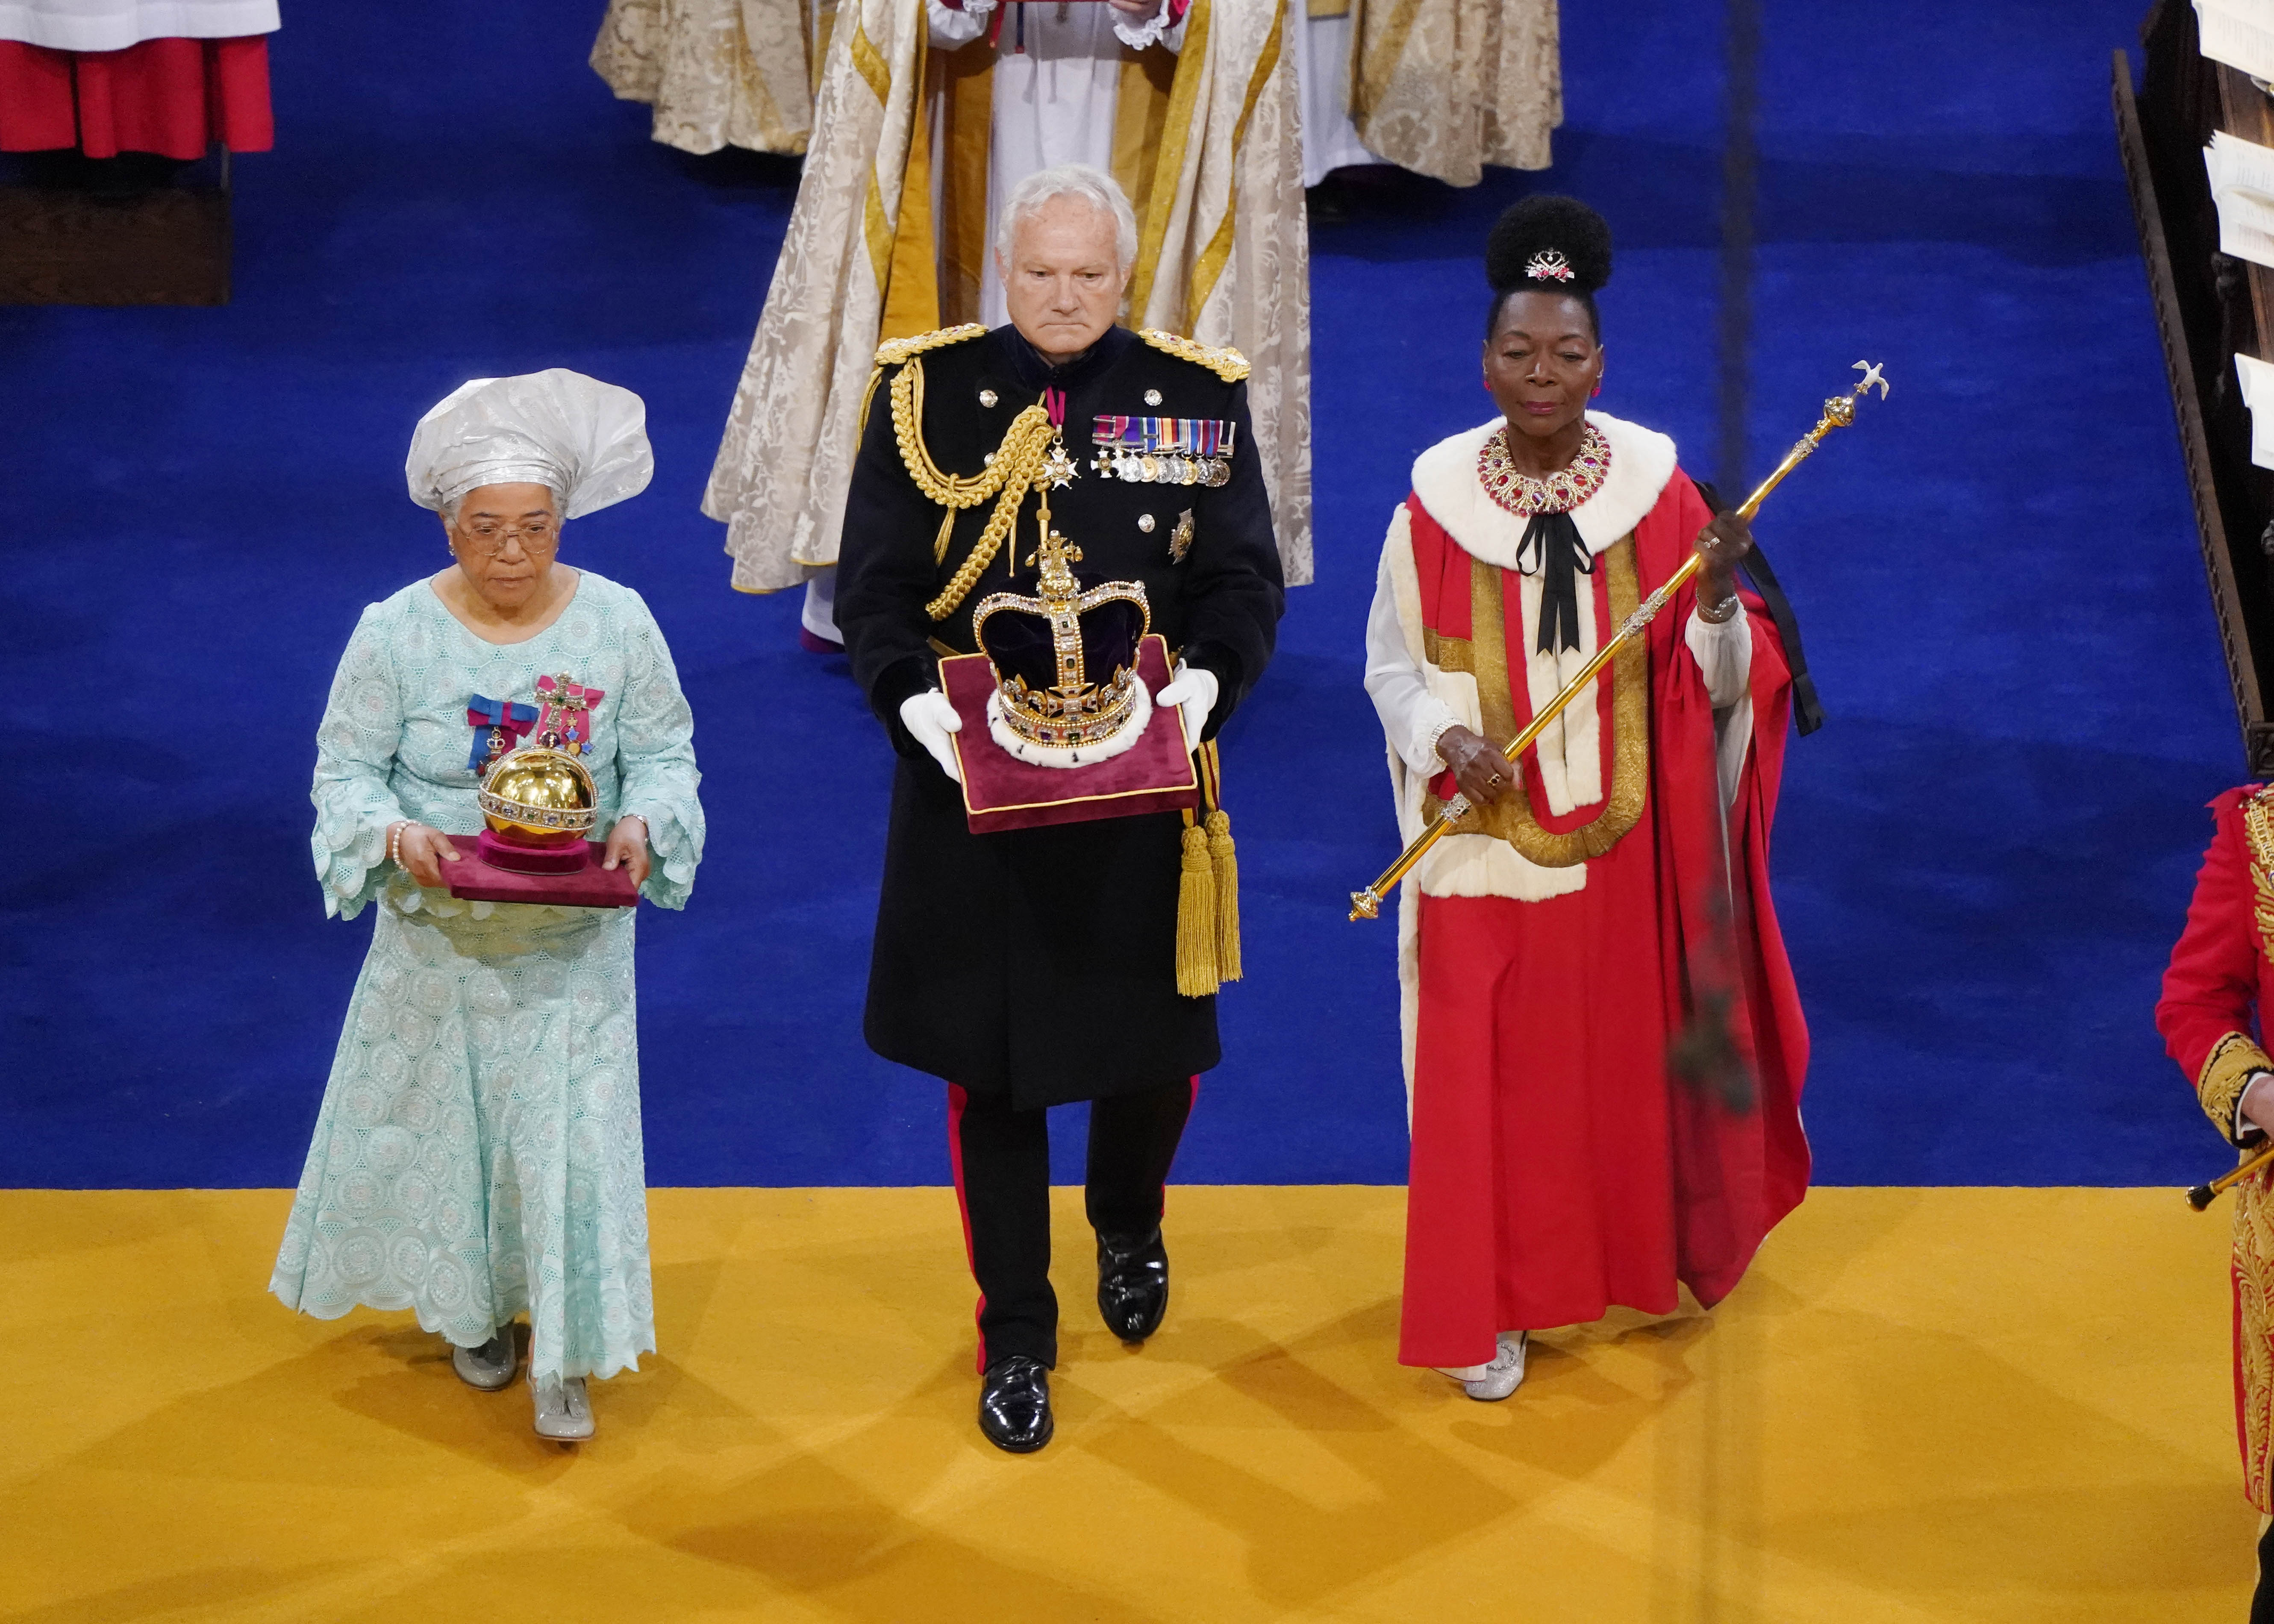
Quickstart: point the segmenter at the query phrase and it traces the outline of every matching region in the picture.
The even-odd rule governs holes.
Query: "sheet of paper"
[[[2274,80],[2274,0],[2195,0],[2202,54],[2258,79]]]
[[[2204,151],[2210,189],[2220,221],[2220,248],[2224,252],[2264,266],[2274,267],[2274,150],[2218,131]]]
[[[2255,465],[2274,470],[2274,365],[2239,352],[2234,358],[2244,401],[2252,416],[2251,459]]]

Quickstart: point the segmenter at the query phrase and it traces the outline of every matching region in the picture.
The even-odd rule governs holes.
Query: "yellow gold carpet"
[[[1176,1189],[1171,1193],[1175,1305],[1151,1346],[1128,1353],[1097,1325],[1078,1196],[1058,1192],[1058,1282],[1065,1307],[1057,1440],[1037,1457],[1002,1456],[975,1431],[969,1289],[948,1191],[657,1191],[651,1198],[661,1355],[594,1391],[599,1438],[576,1451],[531,1435],[526,1392],[474,1393],[404,1314],[297,1319],[262,1294],[288,1192],[0,1192],[0,1287],[11,1355],[0,1429],[0,1617],[29,1620],[2240,1620],[2247,1607],[2256,1518],[2240,1498],[2232,1428],[2223,1212],[2198,1218],[2169,1190],[1820,1190],[1771,1240],[1750,1279],[1713,1317],[1597,1327],[1551,1336],[1515,1400],[1487,1406],[1393,1362],[1403,1192],[1380,1188]]]

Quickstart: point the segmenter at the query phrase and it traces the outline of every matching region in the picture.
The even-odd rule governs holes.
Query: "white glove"
[[[943,771],[958,785],[963,781],[951,739],[960,731],[962,723],[953,703],[938,690],[926,690],[906,699],[900,708],[900,717],[910,734],[935,758]]]
[[[1221,688],[1217,678],[1209,670],[1179,662],[1172,673],[1172,680],[1156,695],[1156,703],[1179,707],[1188,750],[1198,748],[1203,731]]]

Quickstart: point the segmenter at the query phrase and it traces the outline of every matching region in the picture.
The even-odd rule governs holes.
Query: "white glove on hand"
[[[910,734],[935,758],[944,773],[959,785],[962,780],[951,738],[960,731],[962,723],[953,703],[938,690],[927,690],[907,698],[900,708],[900,717]]]
[[[1196,748],[1201,742],[1203,729],[1218,697],[1220,687],[1217,678],[1208,670],[1178,662],[1171,680],[1155,696],[1157,703],[1179,706],[1188,750]]]

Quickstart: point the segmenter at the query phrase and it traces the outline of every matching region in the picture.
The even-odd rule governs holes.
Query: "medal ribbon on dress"
[[[477,775],[484,771],[486,766],[515,748],[538,719],[538,707],[494,700],[476,694],[471,697],[467,709],[467,720],[475,730],[468,765]]]
[[[540,707],[537,734],[539,743],[559,741],[550,745],[574,756],[591,754],[591,711],[605,696],[603,690],[577,684],[565,673],[556,676],[540,676],[536,683]]]

